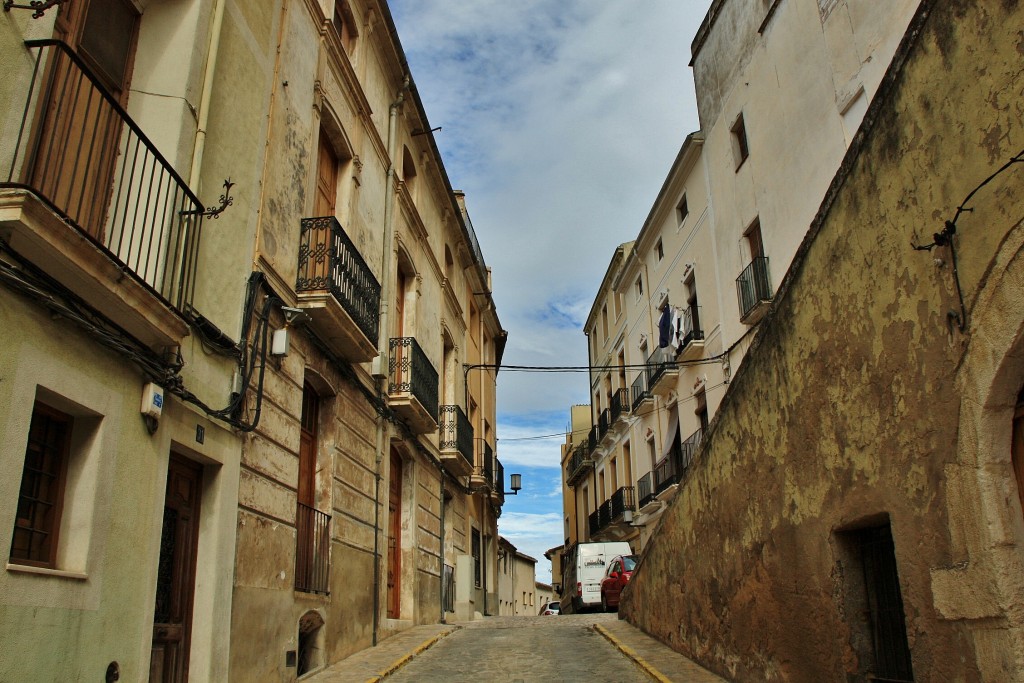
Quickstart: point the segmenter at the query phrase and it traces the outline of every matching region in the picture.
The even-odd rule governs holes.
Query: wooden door
[[[399,343],[393,350],[394,368],[395,369],[393,382],[397,387],[398,392],[411,390],[411,377],[407,366],[409,358],[411,358],[411,350]],[[404,337],[405,325],[405,295],[407,283],[407,279],[403,271],[399,270],[396,275],[395,298],[395,337],[400,339]]]
[[[122,108],[126,105],[138,31],[139,13],[130,0],[77,0],[61,6],[55,24],[55,37],[68,43],[98,79],[98,85],[89,79],[65,54],[55,49],[47,74],[47,90],[44,96],[36,147],[27,171],[27,181],[62,209],[81,227],[98,239],[102,239],[107,206],[110,199],[122,125],[116,110],[102,95],[102,86]]]
[[[401,552],[402,468],[403,464],[400,456],[392,449],[391,454],[388,504],[389,514],[389,524],[387,546],[387,617],[396,619],[400,617],[401,567]]]
[[[156,590],[154,626],[150,673],[150,683],[184,683],[188,678],[191,626],[199,526],[202,477],[202,466],[172,452],[169,462]]]
[[[335,216],[336,206],[337,174],[337,158],[323,130],[320,131],[319,142],[317,176],[317,189],[315,198],[314,215],[318,217],[327,216]]]
[[[303,398],[301,412],[299,461],[297,491],[296,528],[296,587],[307,589],[314,585],[315,563],[315,479],[317,455],[319,398],[314,389],[307,382],[303,388]]]

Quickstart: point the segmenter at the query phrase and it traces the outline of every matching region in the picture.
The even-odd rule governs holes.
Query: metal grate
[[[295,576],[295,589],[299,591],[329,595],[330,577],[329,572],[330,528],[331,516],[302,503],[298,503],[296,528],[297,534]]]

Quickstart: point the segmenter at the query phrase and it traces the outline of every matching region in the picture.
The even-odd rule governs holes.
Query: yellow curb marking
[[[613,635],[603,627],[598,624],[594,624],[594,629],[610,642],[621,652],[633,661],[650,676],[660,683],[671,683],[671,681],[645,660],[640,655],[620,641]]]
[[[405,665],[415,657],[428,649],[443,638],[458,630],[458,626],[442,632],[423,642],[412,651],[395,661],[377,675],[367,679],[366,683],[378,683]]]

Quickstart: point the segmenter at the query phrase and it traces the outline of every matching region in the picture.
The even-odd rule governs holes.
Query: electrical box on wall
[[[164,401],[164,392],[163,388],[153,382],[145,384],[142,395],[141,412],[143,416],[156,420],[160,418]]]

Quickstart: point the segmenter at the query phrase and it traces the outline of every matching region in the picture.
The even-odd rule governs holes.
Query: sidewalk
[[[442,639],[463,628],[476,629],[498,624],[502,617],[491,617],[459,625],[433,624],[416,626],[380,642],[377,646],[360,651],[305,680],[310,683],[375,683],[385,679]],[[590,623],[585,625],[602,636],[624,656],[630,659],[658,683],[726,683],[726,679],[720,678],[626,622],[618,620],[614,615],[578,615],[580,616],[538,617],[536,619],[582,620]],[[533,617],[514,617],[516,621],[534,619]],[[539,622],[551,626],[556,622]]]

